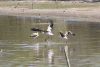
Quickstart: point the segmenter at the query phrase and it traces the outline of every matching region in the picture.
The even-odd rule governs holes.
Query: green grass
[[[57,4],[54,3],[56,2],[33,2],[33,9],[58,9],[71,8],[81,8],[94,7],[100,7],[100,3],[76,3],[62,2],[57,2]],[[18,2],[0,2],[0,7],[15,7],[16,6]],[[32,2],[20,2],[17,8],[32,8]]]

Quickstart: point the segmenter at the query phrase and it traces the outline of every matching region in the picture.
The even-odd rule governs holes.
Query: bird
[[[39,36],[38,31],[37,33],[33,33],[29,36],[32,37],[34,37],[33,42],[35,39],[35,38]]]
[[[38,31],[42,31],[36,28],[31,28],[32,31],[37,31],[37,33],[33,33],[29,36],[31,37],[35,37],[34,38],[33,42],[35,39],[35,38],[39,36]]]
[[[38,31],[43,32],[41,33],[48,36],[49,37],[45,39],[45,41],[49,38],[50,38],[50,36],[54,34],[52,33],[53,27],[53,21],[52,20],[49,22],[47,23],[50,23],[47,28],[47,30],[35,28],[31,28],[32,31]],[[52,38],[51,36],[51,40],[52,42]]]
[[[49,37],[45,39],[45,41],[49,38],[51,37],[49,36],[54,34],[52,32],[43,30],[42,32],[43,34],[48,36]],[[52,41],[52,36],[51,39]]]
[[[53,24],[54,25],[52,20],[49,22],[47,23],[50,23],[47,28],[47,31],[43,29],[42,34],[43,32],[43,34],[48,36],[49,37],[45,39],[45,41],[49,38],[50,38],[50,36],[54,34],[52,32],[53,28]],[[52,41],[52,37],[51,36],[51,41]]]
[[[61,31],[57,32],[60,34],[60,39],[64,40],[63,41],[63,42],[68,39],[68,35],[70,34],[75,36],[75,34],[70,31],[66,31],[64,35]],[[66,42],[67,44],[67,41]]]
[[[53,25],[54,25],[52,20],[49,22],[46,23],[50,23],[48,26],[47,30],[52,31],[53,29]]]

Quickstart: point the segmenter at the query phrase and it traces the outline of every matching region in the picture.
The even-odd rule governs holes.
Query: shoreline
[[[84,18],[80,20],[85,21],[100,21],[100,9],[98,8],[73,8],[59,9],[35,9],[23,8],[19,8],[9,7],[11,8],[7,7],[0,7],[0,15],[21,15],[25,16],[29,15],[33,16],[31,15],[35,16],[39,16],[39,13],[41,17],[54,17],[69,18]]]

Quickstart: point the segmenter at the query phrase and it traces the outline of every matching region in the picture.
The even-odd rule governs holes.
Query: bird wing
[[[60,33],[61,37],[65,37],[65,36],[61,31]]]
[[[75,35],[74,36],[76,35],[70,31],[69,31],[71,35]]]
[[[31,28],[32,31],[42,31],[40,29],[36,28]]]
[[[75,34],[70,31],[66,31],[65,34],[67,36],[70,34],[75,36]]]
[[[47,31],[51,32],[53,29],[53,25],[54,25],[52,20],[51,20],[49,25],[48,26]]]
[[[68,36],[68,31],[67,32],[66,30],[65,35]]]
[[[29,36],[32,37],[36,37],[37,35],[37,33],[33,33]]]
[[[51,30],[52,32],[53,29],[53,23],[50,24]]]
[[[50,24],[47,29],[47,31],[51,32],[52,28],[51,29]]]
[[[35,36],[29,36],[32,37],[36,37],[38,35],[33,35]]]

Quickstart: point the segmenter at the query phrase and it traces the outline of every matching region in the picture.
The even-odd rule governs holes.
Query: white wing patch
[[[68,36],[68,31],[66,31],[65,34],[65,36]]]
[[[47,29],[47,31],[51,32],[52,28],[51,29],[50,24]]]

